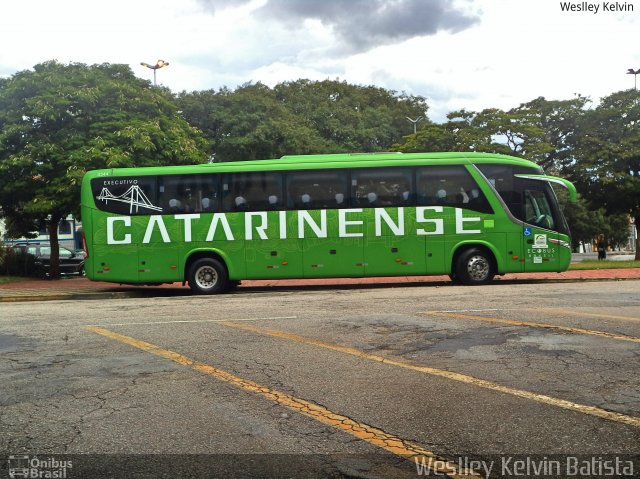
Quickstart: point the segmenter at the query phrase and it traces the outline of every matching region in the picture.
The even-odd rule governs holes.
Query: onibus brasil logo
[[[54,479],[65,479],[69,477],[68,473],[73,467],[73,461],[69,460],[56,459],[55,457],[43,457],[23,455],[10,455],[8,458],[8,471],[10,479],[25,478]]]

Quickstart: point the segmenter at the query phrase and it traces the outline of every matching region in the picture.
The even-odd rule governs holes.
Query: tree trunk
[[[49,222],[48,225],[50,248],[50,260],[49,275],[50,279],[60,279],[59,254],[59,249],[58,228],[60,221],[60,217],[52,217]]]
[[[634,217],[634,222],[636,234],[635,249],[635,259],[636,261],[640,261],[640,214]]]

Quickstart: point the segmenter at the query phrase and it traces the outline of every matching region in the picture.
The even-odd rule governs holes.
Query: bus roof
[[[333,154],[303,155],[288,155],[277,159],[228,162],[192,165],[149,167],[119,168],[89,171],[90,177],[103,176],[120,176],[164,174],[187,174],[211,172],[275,171],[292,170],[373,167],[404,166],[410,166],[418,164],[434,164],[439,165],[460,164],[500,163],[540,168],[537,164],[528,160],[499,154],[466,152],[410,153],[390,152],[384,153],[355,153]]]

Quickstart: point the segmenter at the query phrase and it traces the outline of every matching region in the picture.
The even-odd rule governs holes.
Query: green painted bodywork
[[[88,172],[83,179],[81,203],[83,226],[89,255],[85,264],[87,275],[91,280],[124,283],[157,283],[185,281],[189,260],[197,255],[217,256],[225,263],[231,280],[336,277],[428,275],[450,274],[456,251],[465,246],[484,246],[494,255],[498,274],[531,271],[565,271],[571,260],[570,239],[567,235],[524,224],[511,216],[493,188],[473,165],[486,163],[516,165],[538,169],[536,163],[501,155],[473,153],[438,153],[418,154],[385,153],[297,156],[288,156],[281,159],[186,166],[99,170]],[[419,222],[416,218],[418,207],[403,207],[405,235],[397,235],[383,222],[381,235],[375,236],[374,208],[364,208],[361,212],[349,213],[349,233],[363,233],[362,237],[338,237],[338,210],[312,210],[307,213],[319,226],[322,214],[326,214],[326,238],[319,238],[305,222],[303,239],[298,237],[299,211],[286,212],[286,239],[281,239],[280,211],[265,211],[267,222],[265,232],[268,239],[260,239],[254,230],[252,239],[245,239],[245,212],[225,212],[234,240],[227,238],[220,224],[212,238],[206,241],[214,213],[200,213],[198,218],[191,220],[191,242],[184,242],[186,221],[169,214],[160,216],[171,242],[166,242],[159,228],[153,228],[148,243],[143,243],[150,216],[131,216],[129,227],[121,216],[96,209],[90,183],[93,178],[105,177],[258,171],[270,171],[397,166],[445,165],[465,165],[484,193],[495,213],[486,214],[464,209],[460,214],[469,219],[463,228],[482,232],[469,234],[456,234],[456,208],[445,206],[440,214],[429,207],[427,218],[443,219],[444,235],[414,234],[419,228],[433,234],[436,224],[431,220]],[[130,244],[107,244],[107,217],[114,217],[112,238],[121,241],[130,235]],[[384,208],[389,218],[398,223],[399,208]],[[534,248],[529,241],[534,236],[539,242]],[[529,227],[530,238],[524,234],[524,227]]]

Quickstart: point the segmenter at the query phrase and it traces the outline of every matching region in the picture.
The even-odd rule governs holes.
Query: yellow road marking
[[[228,319],[200,319],[196,320],[179,320],[157,321],[135,322],[113,323],[106,323],[86,325],[87,327],[92,326],[108,327],[119,326],[146,325],[159,325],[168,324],[191,323],[210,323],[230,321]],[[272,320],[293,319],[297,319],[297,316],[280,316],[278,317],[269,317],[247,318],[238,318],[232,320],[234,321],[259,321]]]
[[[488,317],[446,312],[440,312],[434,311],[432,312],[426,312],[423,314],[434,316],[443,316],[468,320],[473,320],[491,322],[520,326],[542,328],[568,332],[595,336],[618,340],[640,343],[640,338],[638,337],[624,335],[580,328],[545,323],[529,322]]]
[[[608,319],[620,320],[633,321],[640,321],[640,318],[634,317],[614,315],[610,315],[593,313],[582,312],[569,310],[558,308],[542,308],[538,309],[531,309],[531,311],[539,311],[552,313],[557,314],[561,314],[577,316],[582,316],[599,318]]]
[[[536,393],[501,385],[493,382],[462,374],[425,366],[421,366],[372,354],[353,348],[281,331],[268,329],[246,324],[238,324],[231,322],[223,322],[218,324],[268,336],[276,337],[319,347],[330,350],[348,354],[365,359],[456,381],[530,400],[593,416],[633,426],[640,427],[640,418],[609,411],[597,407],[580,404]]]
[[[96,326],[86,328],[90,331],[188,367],[226,382],[246,391],[255,393],[273,402],[286,407],[329,426],[339,429],[357,438],[417,464],[424,464],[432,471],[457,479],[472,477],[481,477],[470,470],[460,469],[454,464],[439,457],[434,453],[423,448],[419,445],[402,439],[375,427],[354,420],[350,418],[333,412],[324,407],[242,378],[202,362],[193,360],[176,352],[164,349],[150,343],[130,337]]]

